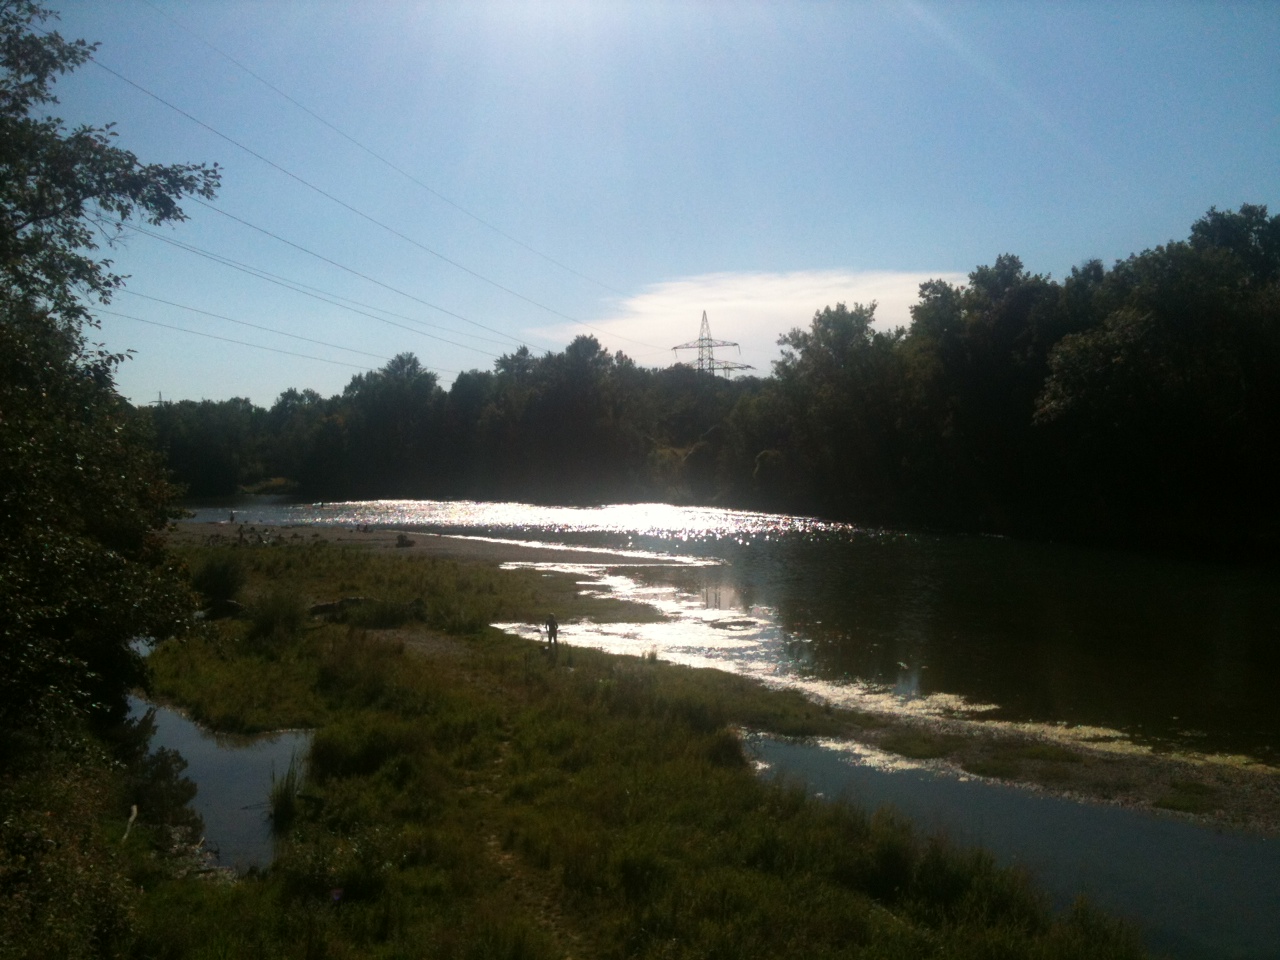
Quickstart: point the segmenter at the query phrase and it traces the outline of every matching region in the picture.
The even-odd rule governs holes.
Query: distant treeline
[[[1190,237],[1115,263],[1087,262],[1061,281],[1027,272],[1018,257],[1006,254],[972,272],[963,287],[936,280],[922,284],[909,329],[873,330],[875,304],[827,307],[809,325],[781,336],[783,355],[769,378],[720,379],[683,366],[648,370],[586,336],[539,358],[523,348],[496,361],[494,370],[463,372],[446,392],[412,354],[401,354],[378,371],[357,375],[337,397],[289,389],[267,410],[243,400],[165,403],[142,409],[172,470],[193,496],[220,495],[271,477],[289,478],[306,499],[457,497],[579,503],[654,499],[798,511],[864,523],[1234,551],[1271,551],[1280,541],[1280,220],[1262,206],[1243,205],[1237,213],[1212,210],[1192,226]]]

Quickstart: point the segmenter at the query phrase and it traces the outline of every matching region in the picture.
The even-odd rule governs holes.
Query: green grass
[[[891,732],[880,739],[879,745],[886,750],[913,759],[934,759],[947,756],[955,752],[964,742],[963,738],[957,735],[939,734],[928,731],[907,729]]]
[[[273,833],[280,834],[287,832],[298,815],[301,803],[299,796],[302,786],[302,765],[295,754],[290,759],[289,765],[283,775],[277,778],[273,770],[272,782],[268,800]]]
[[[1014,748],[1016,756],[1021,759],[1051,763],[1080,763],[1083,759],[1078,752],[1058,744],[1042,742],[1020,745]]]
[[[959,763],[963,769],[978,776],[1009,780],[1030,776],[1042,782],[1052,783],[1069,781],[1075,776],[1075,766],[1084,762],[1078,752],[1057,744],[1041,742],[1007,742],[989,741],[983,743],[980,755],[963,758]]]
[[[1056,918],[1023,876],[997,867],[987,855],[921,836],[900,816],[816,800],[800,789],[761,782],[746,763],[734,724],[797,734],[837,733],[860,720],[725,674],[568,647],[555,666],[531,644],[474,625],[476,617],[537,620],[551,599],[563,619],[595,609],[569,606],[556,583],[479,567],[301,546],[258,549],[247,556],[249,607],[283,589],[314,603],[357,594],[422,610],[386,631],[307,619],[295,629],[266,631],[270,644],[250,638],[254,621],[222,621],[153,654],[157,689],[234,730],[307,723],[317,729],[304,770],[292,769],[272,792],[278,855],[272,868],[229,887],[181,879],[151,886],[138,904],[136,957],[251,957],[271,958],[432,956],[446,958],[654,957],[1140,957],[1128,930],[1084,908]],[[897,746],[936,756],[948,741],[924,738]],[[452,647],[416,648],[413,639],[450,632]]]
[[[1218,792],[1213,786],[1191,781],[1175,781],[1170,785],[1170,789],[1155,800],[1153,806],[1178,812],[1193,814],[1201,814],[1211,812],[1217,805]]]
[[[1022,765],[1013,758],[1002,756],[981,756],[963,761],[961,765],[964,770],[979,776],[996,779],[1012,779],[1018,776],[1022,770]]]

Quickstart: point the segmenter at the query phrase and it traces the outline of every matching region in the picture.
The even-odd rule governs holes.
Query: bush
[[[251,609],[251,622],[248,639],[257,643],[259,647],[269,652],[274,651],[296,639],[306,621],[308,613],[304,600],[295,592],[278,588],[260,599]]]
[[[230,552],[219,551],[206,558],[192,575],[192,584],[203,599],[212,607],[216,608],[236,601],[245,584],[247,575],[239,556]]]

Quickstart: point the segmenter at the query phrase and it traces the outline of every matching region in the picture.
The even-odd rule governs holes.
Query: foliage
[[[90,315],[81,293],[105,299],[123,280],[110,271],[110,261],[94,258],[100,237],[115,238],[134,215],[153,225],[185,219],[177,200],[189,194],[212,198],[220,179],[216,166],[142,164],[134,154],[117,146],[112,126],[66,129],[61,120],[42,112],[58,102],[52,90],[56,78],[90,60],[95,47],[81,40],[69,41],[39,26],[55,16],[33,0],[6,0],[0,7],[0,197],[0,303],[42,308],[48,319],[74,335]]]
[[[237,600],[246,582],[247,578],[239,554],[222,551],[204,558],[193,571],[191,579],[193,587],[207,603],[215,606],[224,605]]]
[[[177,201],[187,194],[211,196],[219,178],[215,167],[146,165],[116,145],[110,128],[66,129],[60,121],[41,112],[56,101],[51,88],[56,77],[85,63],[93,47],[40,29],[53,14],[29,0],[10,0],[0,6],[0,365],[0,602],[6,611],[0,648],[0,750],[15,749],[75,710],[119,714],[124,690],[143,679],[139,661],[128,644],[136,637],[168,635],[189,606],[185,593],[151,533],[168,520],[171,491],[155,456],[113,388],[112,371],[121,359],[86,344],[82,329],[89,316],[85,296],[106,300],[121,281],[95,253],[98,236],[116,237],[121,223],[135,216],[155,225],[184,218]]]
[[[1247,203],[1235,212],[1212,210],[1192,226],[1190,239],[1149,250],[1107,268],[1095,260],[1078,266],[1061,282],[1028,271],[1009,253],[971,272],[965,286],[934,279],[923,284],[907,330],[882,330],[873,303],[826,307],[779,339],[784,351],[771,378],[728,381],[681,366],[649,371],[581,336],[561,352],[537,357],[524,348],[497,360],[493,372],[467,371],[445,393],[410,354],[354,379],[340,397],[287,390],[270,411],[245,410],[242,403],[163,406],[152,414],[158,426],[179,419],[193,448],[218,449],[228,417],[248,431],[221,463],[241,463],[239,476],[218,474],[224,492],[267,476],[292,476],[312,498],[409,496],[585,502],[655,499],[810,512],[854,522],[1272,553],[1280,537],[1280,513],[1267,489],[1280,461],[1280,218]],[[170,463],[195,487],[216,474],[170,450]]]
[[[788,412],[788,437],[797,473],[810,481],[806,499],[821,505],[823,512],[839,516],[858,516],[868,521],[887,519],[893,514],[891,480],[897,458],[892,389],[895,347],[903,335],[901,329],[886,333],[873,330],[876,303],[847,308],[843,303],[815,314],[808,332],[796,328],[778,340],[784,349],[776,368],[776,378]]]
[[[26,768],[15,776],[11,770],[0,790],[0,901],[0,958],[7,960],[108,957],[122,955],[129,943],[134,897],[116,845],[106,835],[100,812],[110,804],[111,778],[102,761],[60,753],[48,763]]]
[[[172,750],[150,750],[154,710],[109,729],[99,740],[67,737],[44,753],[24,755],[5,769],[0,782],[0,946],[0,958],[105,958],[129,955],[139,887],[190,869],[203,824],[187,805],[197,791],[182,773],[187,763]]]
[[[107,301],[122,280],[96,252],[101,238],[109,245],[130,218],[158,224],[184,219],[178,201],[188,195],[211,197],[219,179],[216,167],[144,164],[117,144],[111,127],[69,129],[49,114],[56,78],[89,60],[93,47],[42,28],[53,15],[32,0],[0,1],[0,608],[0,803],[0,954],[4,957],[107,957],[124,955],[130,945],[134,889],[127,867],[135,855],[155,869],[171,830],[194,825],[186,804],[193,792],[175,753],[146,753],[140,724],[130,735],[120,734],[126,690],[147,680],[133,643],[174,633],[189,612],[192,598],[156,534],[170,520],[173,489],[138,420],[113,387],[113,371],[123,359],[87,342],[91,300]],[[138,829],[124,845],[125,811],[134,804],[141,811]],[[113,727],[117,759],[111,762],[100,739]]]
[[[1082,517],[1090,512],[1109,526],[1127,528],[1143,539],[1167,540],[1175,536],[1210,545],[1241,546],[1275,543],[1280,531],[1270,480],[1280,463],[1280,227],[1280,216],[1268,217],[1265,207],[1244,205],[1237,214],[1212,210],[1193,226],[1191,237],[1127,259],[1096,281],[1090,294],[1098,324],[1064,338],[1055,347],[1034,418],[1060,449],[1065,479],[1084,495],[1061,492],[1063,505]],[[1106,476],[1104,486],[1084,470]]]
[[[129,644],[139,636],[163,637],[175,631],[189,606],[186,591],[152,532],[167,522],[169,490],[158,462],[136,430],[127,409],[110,385],[108,362],[87,362],[67,354],[62,336],[42,318],[8,314],[0,324],[0,546],[0,602],[6,611],[0,655],[0,740],[31,734],[73,709],[118,714],[125,689],[143,682],[141,663]]]

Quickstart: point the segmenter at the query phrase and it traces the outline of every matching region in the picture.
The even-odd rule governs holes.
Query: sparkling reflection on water
[[[668,617],[659,624],[563,624],[566,641],[742,672],[839,703],[914,713],[976,714],[1006,723],[1032,723],[1073,736],[1130,737],[1161,746],[1275,759],[1280,741],[1280,703],[1271,684],[1280,662],[1280,581],[1275,570],[994,538],[911,535],[781,515],[653,503],[582,508],[462,501],[388,501],[312,504],[259,500],[235,503],[238,523],[369,525],[582,548],[579,563],[555,566],[579,576],[585,589],[652,603]],[[197,509],[197,520],[226,521],[231,503]],[[590,550],[627,551],[635,562],[593,561]],[[537,625],[503,624],[514,633],[534,638]]]

